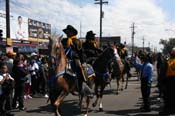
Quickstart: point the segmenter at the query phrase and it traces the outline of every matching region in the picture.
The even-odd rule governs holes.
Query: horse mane
[[[114,50],[110,47],[109,47],[105,49],[99,56],[95,61],[93,66],[94,70],[100,71],[101,72],[102,71],[103,72],[107,70],[108,69],[108,65],[109,61],[113,58],[114,54]]]
[[[108,59],[112,56],[109,56],[114,54],[114,50],[110,47],[107,47],[99,56],[99,58],[103,59],[107,58],[105,59]],[[112,50],[112,54],[111,52]]]

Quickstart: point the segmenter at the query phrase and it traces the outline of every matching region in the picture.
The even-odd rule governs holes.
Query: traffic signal
[[[3,34],[3,30],[1,28],[0,31],[0,40],[4,39],[2,38]]]

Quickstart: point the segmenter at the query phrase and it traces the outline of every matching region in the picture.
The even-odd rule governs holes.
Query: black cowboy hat
[[[77,35],[78,33],[78,32],[73,26],[69,25],[67,25],[67,26],[64,30],[63,28],[63,32],[67,34],[68,32],[72,32],[74,34],[72,35]]]
[[[91,38],[93,39],[95,37],[93,36],[97,34],[93,33],[93,32],[91,29],[90,31],[88,31],[86,35],[86,39]]]

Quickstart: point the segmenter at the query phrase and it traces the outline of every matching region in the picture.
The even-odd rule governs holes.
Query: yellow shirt
[[[167,63],[168,65],[167,72],[166,73],[166,77],[175,77],[175,58],[170,58],[172,59],[169,59]]]
[[[69,37],[67,41],[67,47],[68,47],[72,45],[73,45],[72,39],[73,40],[74,39],[78,39],[76,35],[75,36]]]

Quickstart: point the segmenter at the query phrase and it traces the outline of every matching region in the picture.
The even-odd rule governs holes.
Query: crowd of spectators
[[[48,69],[47,56],[42,55],[42,56],[34,52],[29,55],[22,54],[20,53],[16,53],[12,51],[10,51],[5,54],[1,54],[0,59],[0,116],[12,116],[14,115],[9,112],[13,109],[26,110],[26,108],[24,105],[24,100],[31,99],[34,97],[38,96],[48,98],[48,88],[47,84],[48,76]]]

